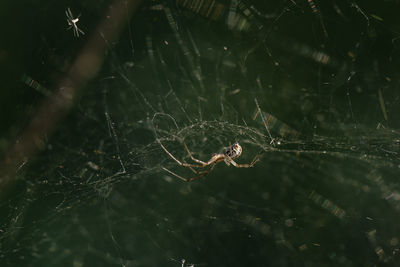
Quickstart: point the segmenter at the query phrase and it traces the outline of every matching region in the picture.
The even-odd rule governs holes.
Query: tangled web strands
[[[76,38],[66,27],[66,8],[59,12],[46,5],[33,12],[29,9],[23,16],[57,14],[48,29],[40,25],[41,35],[32,45],[39,55],[26,58],[25,73],[16,73],[17,86],[27,97],[13,102],[13,107],[21,107],[24,119],[10,110],[6,121],[16,122],[12,129],[21,129],[37,103],[66,89],[57,87],[58,78],[67,71],[89,36],[96,36],[106,48],[104,63],[94,79],[86,82],[70,111],[52,136],[48,134],[36,145],[40,149],[36,156],[23,158],[17,169],[16,185],[8,198],[0,203],[0,266],[86,266],[95,262],[99,265],[140,266],[290,266],[301,265],[314,266],[399,265],[400,244],[396,222],[400,221],[399,144],[399,113],[398,34],[390,23],[397,18],[383,11],[396,9],[395,0],[373,3],[305,1],[196,1],[145,1],[133,18],[122,12],[124,31],[116,40],[93,28],[95,18],[103,18],[104,10],[115,10],[102,0],[94,6],[71,6],[71,18],[85,33]],[[236,141],[243,147],[240,157],[233,159],[239,164],[250,163],[256,154],[261,158],[253,168],[235,168],[222,163],[193,183],[184,183],[164,169],[185,177],[194,176],[193,171],[177,162],[199,164],[191,156],[204,162],[219,154],[228,153]],[[111,19],[106,17],[103,21],[110,33],[115,33]],[[1,136],[0,149],[10,140]],[[17,40],[18,44],[31,40]]]

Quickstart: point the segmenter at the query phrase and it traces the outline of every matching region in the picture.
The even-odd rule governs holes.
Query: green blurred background
[[[399,157],[399,65],[400,31],[396,10],[400,9],[399,1],[331,1],[303,0],[287,1],[172,0],[168,1],[26,1],[1,3],[0,73],[2,82],[0,93],[1,130],[0,135],[1,170],[0,219],[0,261],[2,266],[399,266],[400,230],[398,225],[400,208]],[[237,163],[249,163],[256,154],[261,159],[252,169],[238,169],[220,162],[210,174],[187,184],[162,169],[165,168],[186,178],[197,176],[190,169],[180,166],[163,151],[156,138],[180,161],[191,162],[184,148],[184,142],[196,158],[206,161],[237,140],[243,146],[243,154]],[[77,25],[85,34],[77,36],[68,27],[66,12],[69,7],[75,19],[80,15]]]

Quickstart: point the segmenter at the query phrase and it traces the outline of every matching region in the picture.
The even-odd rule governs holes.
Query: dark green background
[[[144,1],[132,17],[123,17],[125,28],[117,40],[107,43],[106,57],[99,73],[80,90],[69,113],[57,124],[55,132],[45,137],[45,144],[18,171],[8,192],[4,193],[0,205],[0,266],[181,266],[182,259],[197,266],[395,266],[399,265],[400,233],[398,224],[400,211],[399,154],[399,71],[400,31],[398,18],[399,1],[314,1],[318,9],[313,11],[308,1],[245,1],[246,6],[259,10],[248,20],[249,30],[229,29],[226,22],[230,1],[221,1],[223,18],[216,21],[192,11],[178,1]],[[0,54],[2,84],[0,94],[1,114],[0,153],[6,157],[8,148],[17,141],[45,96],[20,81],[23,73],[53,92],[91,35],[112,3],[107,1],[7,1],[0,6],[1,31]],[[259,152],[262,158],[253,169],[237,169],[221,163],[208,176],[190,183],[185,183],[163,171],[162,166],[186,177],[194,176],[189,170],[178,166],[161,148],[154,138],[156,133],[171,153],[181,160],[189,161],[183,145],[184,140],[196,157],[205,161],[228,144],[238,140],[243,145],[243,155],[236,162],[247,163]],[[278,119],[277,123],[268,125],[274,143],[260,120],[253,120],[256,99],[262,110]],[[75,16],[81,14],[78,25],[86,34],[76,39],[68,28],[65,11],[69,6]],[[169,9],[178,28],[174,31],[166,17],[165,11],[154,8],[161,4]],[[301,134],[295,137],[278,132],[284,125]],[[322,52],[330,58],[326,64],[312,59]],[[380,103],[379,90],[387,113],[386,120]],[[152,42],[153,58],[146,40]],[[345,211],[342,217],[334,208]]]

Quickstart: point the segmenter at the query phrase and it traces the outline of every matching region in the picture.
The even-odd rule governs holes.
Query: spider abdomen
[[[228,157],[232,159],[239,158],[242,152],[242,148],[238,142],[236,142],[230,147],[226,150],[224,154]]]

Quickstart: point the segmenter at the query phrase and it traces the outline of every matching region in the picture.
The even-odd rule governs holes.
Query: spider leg
[[[81,29],[77,28],[79,32],[83,35],[85,35],[85,34]]]
[[[213,163],[209,169],[201,171],[196,170],[191,167],[187,167],[196,174],[198,175],[202,175],[204,173],[206,175],[211,172],[214,168],[216,164],[217,163]]]
[[[71,20],[73,19],[73,15],[71,10],[69,9],[71,8],[67,8],[66,13],[67,17]]]
[[[186,178],[179,175],[175,173],[164,167],[161,168],[166,171],[170,174],[186,182],[190,182],[202,177],[206,175],[210,172],[213,167],[206,171],[202,171],[198,173],[201,173],[197,176],[192,177],[190,178]],[[191,168],[192,171],[196,171],[195,170]]]
[[[259,154],[254,157],[254,159],[250,162],[252,163],[246,164],[239,164],[235,162],[235,161],[230,158],[229,157],[229,161],[234,167],[241,168],[249,168],[254,166],[260,159],[260,155]]]
[[[79,37],[79,33],[82,33],[80,34],[84,35],[84,32],[75,25],[74,28],[74,36]]]
[[[173,156],[164,146],[158,138],[157,141],[160,145],[163,150],[177,163],[181,166],[197,168],[202,168],[208,165],[209,164],[203,165],[201,165],[191,164],[183,162],[183,163]]]
[[[203,167],[209,165],[211,164],[209,163],[207,163],[198,159],[194,158],[192,154],[188,148],[185,142],[183,142],[185,149],[190,157],[193,161],[198,163],[202,165]]]

